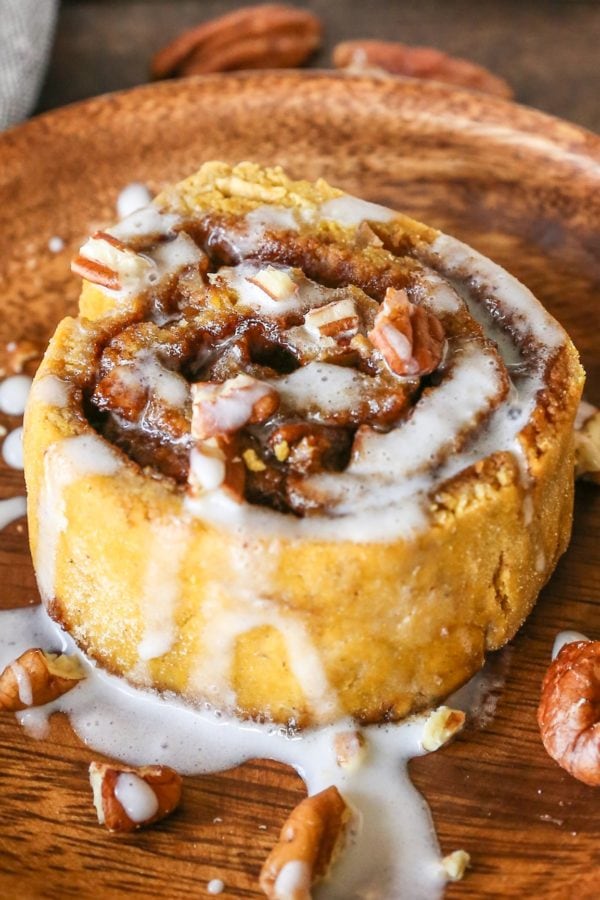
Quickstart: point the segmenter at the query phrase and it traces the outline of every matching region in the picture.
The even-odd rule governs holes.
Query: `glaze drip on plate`
[[[356,771],[340,768],[335,759],[335,736],[357,726],[345,719],[323,729],[291,734],[274,726],[242,723],[212,711],[193,709],[172,698],[162,698],[151,692],[137,691],[97,669],[81,656],[87,676],[75,689],[46,706],[17,713],[17,718],[31,737],[42,737],[50,715],[59,711],[67,714],[73,728],[87,747],[131,765],[167,765],[186,775],[214,773],[254,758],[274,758],[293,766],[304,780],[311,795],[334,783],[357,811],[348,845],[332,872],[332,877],[313,891],[318,900],[362,900],[366,897],[410,896],[416,900],[432,900],[441,896],[446,879],[428,807],[408,779],[406,768],[408,760],[425,752],[421,744],[426,715],[399,725],[364,728],[367,751],[366,761]],[[0,670],[28,647],[37,645],[63,652],[77,652],[70,639],[49,620],[42,607],[0,612]],[[136,775],[125,774],[118,786],[119,798],[133,822],[150,819],[156,797]]]

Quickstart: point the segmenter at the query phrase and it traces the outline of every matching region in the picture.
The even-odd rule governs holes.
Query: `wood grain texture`
[[[68,258],[91,228],[113,218],[116,195],[131,179],[146,181],[154,191],[192,171],[209,157],[283,164],[294,176],[325,177],[354,193],[402,209],[469,242],[522,278],[571,332],[590,375],[588,397],[600,401],[597,324],[600,295],[600,139],[564,122],[494,99],[409,81],[275,73],[208,78],[154,86],[97,100],[36,119],[0,138],[0,267],[1,340],[49,335],[60,316],[74,309],[79,283],[68,272]],[[573,781],[544,754],[534,720],[539,687],[556,632],[570,627],[600,638],[599,490],[580,485],[573,542],[525,626],[510,647],[496,655],[494,663],[507,677],[495,714],[486,728],[469,727],[454,745],[411,763],[412,777],[429,802],[444,853],[463,846],[472,854],[473,866],[463,883],[448,887],[447,897],[505,897],[592,898],[598,895],[600,808],[597,791]],[[0,896],[105,898],[206,895],[206,882],[218,876],[227,884],[223,897],[257,897],[256,876],[282,822],[303,791],[298,777],[278,763],[254,762],[220,775],[187,779],[182,810],[150,831],[126,837],[110,837],[96,823],[86,776],[90,755],[60,720],[47,741],[26,739],[10,715],[0,718]],[[0,535],[0,565],[4,608],[33,602],[37,599],[23,524],[13,524]],[[1,497],[23,491],[21,475],[1,467]],[[53,234],[65,239],[65,251],[53,255],[46,245]]]

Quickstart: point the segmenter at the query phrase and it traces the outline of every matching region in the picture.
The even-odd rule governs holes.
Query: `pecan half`
[[[302,897],[310,897],[310,886],[326,875],[341,847],[351,815],[350,809],[336,787],[332,786],[318,794],[308,797],[297,806],[283,825],[278,842],[265,862],[261,871],[259,885],[269,900],[291,900]]]
[[[543,744],[549,755],[563,768],[577,779],[589,785],[600,786],[600,641],[590,641],[567,642],[549,667],[543,680],[537,717]]]
[[[434,48],[428,47],[413,47],[397,42],[390,42],[375,40],[344,41],[335,47],[333,53],[333,60],[335,67],[359,70],[379,69],[389,73],[443,82],[480,91],[510,100],[514,95],[511,87],[505,80],[491,73],[487,69],[465,59],[451,56]]]
[[[435,315],[424,308],[411,303],[405,291],[388,287],[384,301],[375,319],[374,328],[367,334],[373,344],[381,353],[392,372],[402,376],[422,376],[433,372],[442,360],[444,341],[443,327]]]
[[[182,792],[182,778],[177,772],[165,766],[147,766],[136,769],[118,765],[111,765],[94,761],[90,764],[89,773],[94,802],[99,822],[112,832],[130,832],[154,823],[166,817],[179,805]]]
[[[237,10],[202,24],[183,33],[156,54],[151,62],[151,75],[156,78],[212,73],[243,69],[284,68],[301,65],[320,46],[322,31],[321,21],[313,13],[281,4],[263,4]]]
[[[0,711],[17,711],[32,707],[44,705],[56,699],[72,689],[86,676],[77,657],[65,654],[47,652],[39,648],[31,648],[26,651],[0,673]]]

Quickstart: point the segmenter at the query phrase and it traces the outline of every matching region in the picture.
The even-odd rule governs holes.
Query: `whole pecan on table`
[[[320,19],[311,12],[280,4],[262,4],[237,10],[199,25],[182,33],[153,57],[151,65],[151,74],[156,79],[169,77],[215,73],[243,69],[284,68],[300,66],[321,44],[322,28]]]
[[[333,61],[336,68],[356,70],[376,70],[430,80],[435,80],[488,93],[510,100],[514,95],[512,88],[505,80],[493,74],[483,67],[465,59],[454,57],[434,48],[426,47],[413,47],[401,43],[376,40],[358,40],[342,42],[336,45],[333,52]]]
[[[541,738],[547,753],[572,776],[590,786],[600,787],[600,640],[581,639],[565,644],[549,667],[542,682],[541,694],[537,715]]]

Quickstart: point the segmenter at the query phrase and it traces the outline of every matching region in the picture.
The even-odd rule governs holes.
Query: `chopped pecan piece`
[[[443,705],[431,711],[425,723],[421,742],[424,749],[430,752],[434,751],[446,745],[464,728],[466,717],[463,711],[455,709]]]
[[[279,408],[279,396],[277,391],[270,385],[245,374],[240,374],[222,383],[200,382],[192,385],[193,414],[192,419],[192,436],[199,441],[219,435],[233,433],[248,424],[264,423]]]
[[[352,772],[357,770],[364,761],[367,755],[367,744],[363,733],[357,730],[348,730],[336,734],[334,738],[334,747],[337,765]]]
[[[345,298],[311,310],[305,314],[304,324],[308,332],[318,337],[331,337],[337,340],[350,339],[358,332],[360,322],[356,306],[352,298]]]
[[[99,231],[95,233],[85,242],[79,254],[71,263],[71,270],[92,283],[111,290],[122,290],[124,280],[135,279],[140,279],[152,265],[150,261],[144,258],[128,247],[121,241],[108,233]]]
[[[349,807],[337,789],[332,786],[318,794],[308,797],[295,808],[281,829],[279,840],[264,863],[260,876],[260,887],[270,900],[293,900],[300,897],[309,898],[311,885],[320,880],[326,875],[341,849],[351,814]]]
[[[438,366],[443,356],[444,336],[443,327],[435,315],[422,307],[417,306],[409,300],[405,290],[387,289],[384,301],[375,319],[374,327],[368,335],[373,344],[380,351],[391,371],[400,376],[422,376],[433,372]]]
[[[467,869],[470,865],[471,858],[469,853],[461,849],[452,852],[443,858],[442,863],[443,868],[449,881],[455,882],[462,880]]]
[[[94,761],[90,764],[89,771],[90,782],[99,823],[104,825],[110,832],[131,832],[159,821],[169,815],[179,804],[182,792],[182,778],[177,772],[166,766],[144,766],[137,769],[118,765],[110,765]]]
[[[265,292],[272,300],[282,300],[298,292],[298,285],[287,272],[276,268],[272,266],[268,266],[258,271],[252,276],[247,276],[246,280],[255,285]]]

